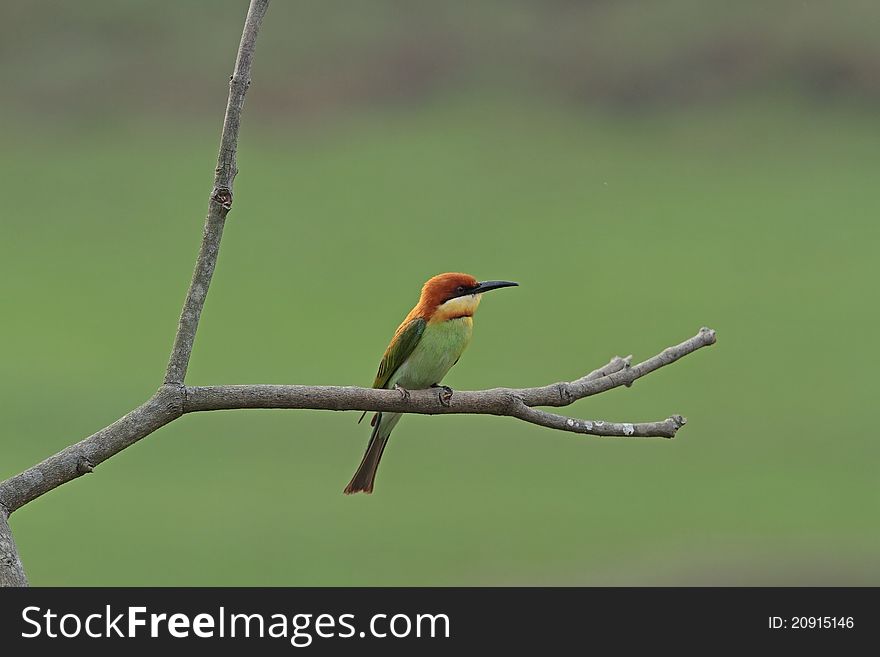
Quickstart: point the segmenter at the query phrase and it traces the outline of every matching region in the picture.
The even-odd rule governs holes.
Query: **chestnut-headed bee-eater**
[[[480,302],[482,293],[495,289],[519,285],[509,281],[489,281],[479,282],[472,276],[461,273],[445,273],[433,277],[424,284],[419,301],[399,326],[385,352],[373,384],[373,388],[400,389],[405,394],[410,390],[438,387],[444,376],[459,359],[472,337],[473,315]],[[373,428],[369,443],[361,463],[344,493],[372,493],[377,469],[390,435],[403,414],[378,412],[374,415],[371,424]]]

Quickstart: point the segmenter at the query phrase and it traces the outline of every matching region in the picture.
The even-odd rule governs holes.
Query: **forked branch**
[[[334,386],[278,385],[179,386],[165,384],[149,400],[112,424],[0,484],[0,502],[10,513],[54,488],[92,471],[97,465],[163,426],[187,413],[216,410],[251,409],[294,409],[398,412],[424,414],[486,414],[512,417],[543,426],[576,433],[609,437],[672,437],[686,421],[680,415],[650,423],[621,423],[576,419],[540,410],[536,406],[566,406],[576,401],[617,387],[630,385],[639,378],[715,342],[715,331],[704,327],[695,336],[631,367],[629,358],[615,357],[606,365],[575,381],[524,389],[498,388],[479,391],[456,391],[448,401],[437,389],[415,390],[403,394],[397,390]]]

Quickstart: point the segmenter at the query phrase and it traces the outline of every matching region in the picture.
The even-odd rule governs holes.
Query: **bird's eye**
[[[460,293],[465,291],[465,287],[463,285],[459,285],[456,289],[456,291]]]

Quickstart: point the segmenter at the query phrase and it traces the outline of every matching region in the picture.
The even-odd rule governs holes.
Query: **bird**
[[[499,280],[479,281],[468,273],[448,272],[433,276],[423,285],[418,303],[408,314],[399,326],[383,354],[372,388],[398,389],[407,397],[410,390],[440,387],[445,389],[441,397],[447,404],[452,392],[448,387],[440,385],[443,378],[458,361],[471,339],[473,327],[473,316],[485,292],[519,284],[511,281]],[[344,489],[344,494],[372,493],[378,465],[391,434],[401,417],[402,413],[376,412],[371,421],[372,430],[369,442],[362,460],[350,482]]]

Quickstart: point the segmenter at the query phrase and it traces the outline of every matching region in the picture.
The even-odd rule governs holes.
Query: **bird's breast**
[[[397,371],[393,377],[390,385],[397,384],[408,389],[421,389],[440,382],[462,354],[469,343],[472,335],[473,321],[469,315],[455,319],[429,322],[418,344],[411,355]]]

